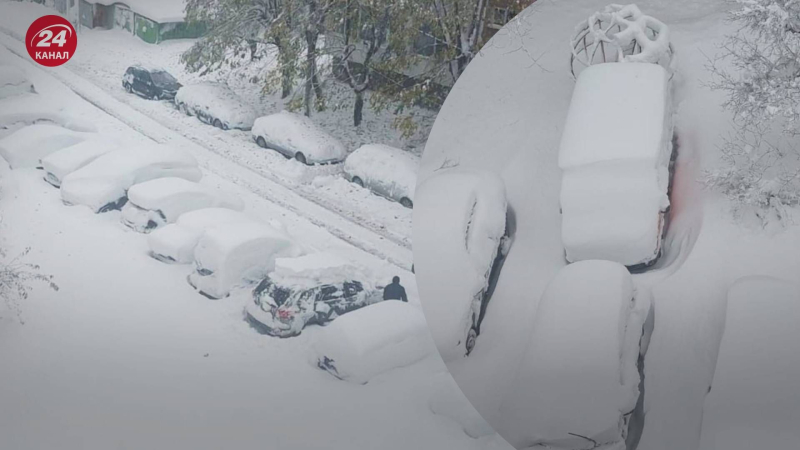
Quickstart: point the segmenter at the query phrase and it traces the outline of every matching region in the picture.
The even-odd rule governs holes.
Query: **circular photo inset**
[[[438,350],[461,389],[484,418],[516,449],[701,449],[789,448],[800,436],[795,424],[800,415],[800,398],[786,394],[800,391],[800,334],[793,325],[800,308],[800,226],[795,219],[800,211],[800,137],[796,53],[800,51],[794,30],[800,7],[777,0],[644,1],[622,6],[600,0],[536,1],[496,33],[459,79],[438,115],[421,160],[413,214],[414,264],[422,305]]]

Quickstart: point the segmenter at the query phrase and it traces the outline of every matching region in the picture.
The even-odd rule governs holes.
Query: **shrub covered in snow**
[[[108,140],[97,138],[92,138],[62,149],[42,158],[41,163],[45,173],[44,180],[58,188],[65,176],[87,165],[102,155],[118,148],[118,145]]]
[[[127,193],[128,201],[122,209],[121,222],[139,232],[147,232],[162,225],[173,222],[181,215],[187,212],[200,209],[216,207],[240,210],[244,209],[244,204],[238,197],[220,192],[204,185],[181,178],[171,177],[165,177],[148,181],[132,186]]]
[[[275,259],[282,256],[297,256],[299,249],[286,234],[268,225],[249,221],[247,222],[231,222],[208,229],[200,239],[194,251],[195,271],[189,275],[188,282],[204,295],[210,298],[222,298],[228,296],[230,289],[242,283],[261,281],[274,267]]]
[[[285,111],[279,113],[261,117],[255,120],[252,131],[253,138],[260,146],[277,150],[286,156],[307,164],[341,162],[347,154],[343,143],[319,127],[308,117]]]
[[[360,147],[349,155],[345,161],[344,172],[349,180],[366,187],[378,194],[400,202],[410,208],[413,204],[417,173],[419,164],[419,157],[403,150],[381,144],[369,144]]]
[[[319,331],[314,337],[312,347],[312,362],[340,379],[357,383],[365,383],[376,376],[395,368],[407,366],[429,355],[431,350],[430,340],[424,315],[418,306],[399,301],[389,300],[365,307],[341,317]]]
[[[615,261],[628,266],[654,263],[660,252],[665,212],[669,206],[668,190],[671,177],[670,163],[672,156],[672,119],[669,74],[659,65],[606,63],[589,67],[581,73],[575,86],[561,141],[558,162],[563,172],[561,189],[562,237],[568,260],[602,259]]]
[[[434,340],[445,362],[467,354],[467,343],[470,331],[479,327],[482,307],[489,287],[489,277],[504,238],[506,223],[507,204],[504,182],[494,173],[473,169],[456,168],[440,172],[424,181],[417,189],[413,234],[416,275],[424,310],[430,324]]]
[[[41,159],[61,149],[83,141],[93,136],[91,133],[76,132],[56,125],[43,123],[28,126],[20,129],[0,140],[0,154],[9,164],[12,169],[38,166]]]
[[[4,64],[0,64],[0,99],[11,97],[28,93],[34,93],[36,92],[33,85],[28,79],[25,73],[20,69],[14,66]]]
[[[643,328],[650,305],[646,300],[636,299],[631,277],[625,266],[609,261],[583,261],[563,267],[548,285],[538,305],[528,349],[523,359],[514,385],[525,387],[508,394],[501,406],[505,419],[497,431],[516,448],[526,448],[536,444],[568,449],[611,448],[624,448],[629,416],[637,403],[639,378],[637,365]]]
[[[196,116],[201,121],[226,129],[232,129],[251,130],[257,115],[254,109],[246,104],[229,88],[225,84],[207,82],[181,87],[175,97],[175,104],[184,113]]]
[[[81,204],[89,207],[97,213],[120,208],[127,200],[126,192],[132,185],[161,177],[180,177],[192,181],[198,181],[202,176],[194,157],[187,153],[164,145],[147,145],[141,147],[116,150],[102,155],[87,165],[69,174],[62,180],[61,189],[62,200],[68,204]]]
[[[194,261],[194,250],[199,240],[208,229],[230,223],[243,223],[255,220],[241,212],[225,208],[205,208],[187,212],[178,217],[176,222],[157,229],[148,236],[148,241],[151,254],[155,258],[165,262],[190,263]]]

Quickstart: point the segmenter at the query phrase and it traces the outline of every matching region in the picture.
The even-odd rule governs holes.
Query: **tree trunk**
[[[356,91],[356,96],[354,108],[354,126],[358,127],[361,124],[363,116],[363,104],[364,106],[363,91]]]

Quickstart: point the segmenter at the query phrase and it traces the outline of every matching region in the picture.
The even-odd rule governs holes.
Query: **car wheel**
[[[362,179],[360,177],[354,176],[351,181],[356,184],[362,187],[364,187],[364,183]]]
[[[258,146],[259,146],[263,148],[267,148],[267,144],[264,138],[260,136],[259,136],[256,141]]]
[[[124,88],[128,93],[132,93],[132,87],[129,83],[125,83],[124,86]]]
[[[400,199],[400,204],[405,207],[408,208],[413,208],[413,201],[406,197],[404,197]]]
[[[476,343],[477,336],[477,332],[474,327],[469,330],[467,337],[465,346],[466,348],[466,355],[469,355],[474,348]]]
[[[220,120],[219,119],[215,119],[213,122],[213,126],[220,129],[223,129],[223,126]]]
[[[301,152],[297,152],[295,155],[295,159],[299,162],[303,164],[307,164],[307,161],[305,155]]]

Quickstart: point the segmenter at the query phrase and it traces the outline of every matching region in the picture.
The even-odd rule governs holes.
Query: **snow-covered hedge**
[[[406,197],[413,202],[420,158],[406,151],[382,144],[368,144],[360,147],[348,156],[344,165],[344,171],[351,182],[355,176],[363,181],[365,186],[380,194],[398,201]]]

